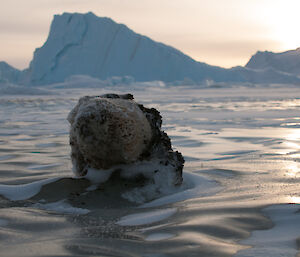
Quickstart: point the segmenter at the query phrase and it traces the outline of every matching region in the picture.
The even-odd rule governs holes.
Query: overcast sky
[[[32,57],[34,49],[42,46],[47,37],[52,19],[54,14],[60,14],[64,12],[86,12],[91,11],[100,16],[107,16],[119,23],[124,23],[136,32],[150,37],[155,40],[172,46],[189,55],[196,60],[219,66],[228,67],[239,65],[244,65],[257,50],[268,50],[277,52],[300,47],[300,35],[299,31],[300,19],[300,0],[294,0],[25,0],[0,0],[0,59],[18,68],[27,68]]]

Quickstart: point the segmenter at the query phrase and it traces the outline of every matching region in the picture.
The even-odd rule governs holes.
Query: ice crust
[[[170,186],[168,187],[163,187],[165,192],[160,193],[159,197],[157,196],[155,200],[148,202],[144,199],[144,203],[142,203],[138,208],[145,208],[156,207],[178,202],[202,196],[206,196],[215,194],[222,190],[222,187],[215,181],[207,179],[199,174],[195,173],[183,172],[183,183],[180,187],[176,188]],[[156,190],[149,186],[148,188],[136,189],[132,192],[128,192],[124,197],[126,197],[132,201],[136,202],[140,199],[140,195],[143,195],[138,191],[146,191],[148,196],[149,197],[155,194]]]
[[[125,216],[120,219],[116,224],[123,226],[136,226],[150,224],[161,221],[168,218],[172,216],[177,212],[177,208],[165,208],[167,209],[162,209],[153,211],[137,213]]]
[[[10,223],[8,221],[4,219],[0,219],[0,227],[4,227],[8,225]]]
[[[31,183],[18,185],[6,185],[0,184],[0,195],[4,196],[6,198],[14,201],[21,200],[25,200],[30,198],[39,193],[42,187],[43,186],[54,182],[59,180],[61,178],[50,178],[44,180],[36,181]]]
[[[222,188],[217,182],[208,179],[197,173],[183,172],[183,183],[179,186],[174,186],[174,182],[175,176],[173,168],[169,166],[163,166],[157,161],[153,160],[149,161],[138,162],[128,165],[120,165],[108,170],[103,171],[90,168],[88,172],[84,177],[90,181],[92,185],[86,191],[92,191],[97,189],[99,185],[108,181],[114,172],[116,170],[120,171],[120,179],[130,180],[142,175],[144,177],[148,179],[149,183],[135,187],[129,188],[121,194],[121,197],[133,203],[139,204],[138,208],[146,208],[157,207],[202,196],[212,195],[219,192]],[[162,171],[155,173],[152,171],[158,169]]]
[[[36,203],[31,206],[32,207],[49,211],[53,211],[57,213],[66,214],[81,215],[88,214],[90,211],[87,209],[79,208],[71,206],[70,204],[65,201],[67,200],[60,200],[60,201],[49,203]]]
[[[251,248],[238,252],[234,257],[249,257],[253,256],[258,257],[262,257],[269,256],[278,257],[282,256],[287,257],[292,257],[296,256],[298,252],[297,248],[297,241],[299,237],[300,225],[299,209],[300,205],[296,204],[283,205],[274,205],[264,209],[264,213],[271,218],[274,223],[274,227],[268,230],[264,230],[258,231],[253,232],[251,237],[241,242],[243,244],[250,245]]]
[[[165,240],[175,237],[175,235],[174,234],[166,233],[154,233],[149,235],[144,239],[147,241],[158,241]]]

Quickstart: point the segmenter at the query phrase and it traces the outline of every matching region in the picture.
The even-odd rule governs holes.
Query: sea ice
[[[154,233],[149,235],[144,239],[147,241],[157,241],[166,240],[174,237],[176,235],[169,233]]]
[[[0,219],[0,227],[4,227],[8,225],[8,221],[3,219]]]
[[[185,200],[194,198],[202,196],[206,196],[215,194],[223,188],[215,181],[210,180],[198,174],[194,173],[184,172],[183,175],[183,184],[179,188],[169,187],[165,190],[170,190],[163,193],[166,193],[164,194],[161,193],[161,197],[149,202],[143,204],[138,207],[143,208],[156,207]],[[155,193],[148,189],[148,194],[153,194]],[[134,189],[137,190],[144,190],[142,189]],[[135,195],[141,195],[138,193]]]
[[[148,212],[138,213],[125,216],[120,219],[117,223],[118,225],[125,226],[137,226],[141,225],[150,224],[161,221],[170,217],[176,213],[178,209],[174,208],[167,208],[165,209],[157,210]]]
[[[74,207],[72,206],[64,200],[61,200],[56,202],[50,203],[36,203],[32,205],[32,207],[45,210],[57,212],[57,213],[68,214],[81,215],[86,214],[90,212],[90,210],[81,208]]]
[[[57,177],[59,178],[51,178],[43,180],[37,181],[31,183],[18,185],[6,185],[0,184],[0,195],[4,196],[6,198],[14,201],[21,200],[25,200],[30,198],[34,196],[39,193],[42,187],[43,186],[54,182],[59,180],[61,178]]]
[[[278,257],[282,256],[287,257],[294,257],[298,253],[296,240],[300,237],[300,219],[299,210],[300,206],[297,204],[283,204],[281,205],[276,205],[268,207],[264,211],[271,219],[275,223],[273,228],[266,230],[254,231],[251,237],[243,241],[240,243],[252,246],[253,247],[239,252],[234,257],[265,257],[267,256]]]

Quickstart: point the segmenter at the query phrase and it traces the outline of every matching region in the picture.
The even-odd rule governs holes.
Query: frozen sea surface
[[[97,88],[93,81],[86,81],[87,89],[80,89],[80,85],[60,84],[39,90],[37,95],[31,94],[33,88],[23,94],[17,94],[15,87],[6,91],[14,94],[1,94],[0,99],[0,244],[1,256],[139,256],[145,257],[164,256],[239,256],[297,256],[298,252],[300,232],[300,185],[300,88],[293,86],[267,85],[263,87],[243,87],[236,86],[203,88],[182,86],[170,87],[157,82],[140,84]],[[171,137],[174,148],[182,152],[185,157],[185,181],[182,187],[161,195],[154,195],[152,201],[141,203],[133,201],[142,191],[136,190],[132,195],[112,183],[105,186],[98,186],[85,179],[77,179],[72,177],[68,140],[68,125],[66,117],[81,95],[100,95],[108,92],[133,93],[137,101],[161,111],[164,129]]]

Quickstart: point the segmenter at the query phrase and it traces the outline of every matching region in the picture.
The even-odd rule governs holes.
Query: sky
[[[210,64],[229,68],[238,65],[245,65],[252,55],[258,50],[280,52],[300,47],[300,35],[299,31],[300,19],[300,0],[294,0],[28,0],[24,1],[16,0],[0,0],[0,61],[5,61],[16,68],[23,69],[28,67],[33,55],[35,48],[42,46],[46,41],[53,15],[65,12],[79,12],[83,13],[91,11],[98,16],[104,16],[109,17],[119,23],[123,23],[136,32],[147,36],[157,41],[173,46],[196,60]]]

